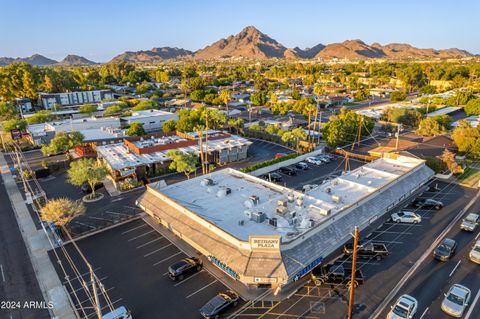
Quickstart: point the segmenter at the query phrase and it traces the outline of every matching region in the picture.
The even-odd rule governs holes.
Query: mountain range
[[[50,66],[55,65],[68,66],[91,65],[97,64],[96,63],[85,58],[77,55],[67,55],[62,61],[58,61],[51,59],[39,54],[35,54],[29,57],[21,58],[0,57],[0,66],[8,65],[12,63],[19,62],[26,62],[33,65],[40,66]]]
[[[292,48],[287,48],[277,41],[252,26],[248,26],[239,33],[219,40],[201,49],[194,52],[185,49],[174,47],[162,47],[139,51],[128,51],[114,57],[110,62],[153,63],[170,59],[188,59],[203,60],[227,58],[265,59],[274,58],[299,59],[321,59],[326,60],[335,58],[354,60],[374,58],[393,59],[463,58],[474,56],[470,52],[455,48],[445,49],[417,48],[405,43],[394,43],[383,45],[376,43],[369,45],[358,39],[325,45],[319,44],[311,48],[302,49],[298,47]],[[74,55],[69,55],[63,60],[59,62],[47,58],[41,55],[36,54],[26,58],[0,58],[0,66],[16,62],[26,62],[36,65],[62,65],[66,66],[81,65],[91,65],[96,63],[82,57]]]

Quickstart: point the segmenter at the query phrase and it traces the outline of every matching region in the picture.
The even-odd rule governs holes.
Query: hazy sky
[[[197,50],[221,38],[238,32],[247,25],[253,25],[287,47],[310,47],[320,43],[324,44],[359,38],[369,44],[376,42],[383,44],[394,42],[406,42],[419,47],[447,48],[457,47],[480,55],[480,26],[479,21],[480,1],[404,0],[375,1],[371,0],[312,1],[300,0],[221,0],[202,1],[173,0],[169,1],[137,0],[0,0],[0,56],[24,57],[37,53],[56,59],[61,59],[69,53],[78,54],[95,61],[103,62],[124,51],[144,50],[164,46],[176,46],[191,50]]]

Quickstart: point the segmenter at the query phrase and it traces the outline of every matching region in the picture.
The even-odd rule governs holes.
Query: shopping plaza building
[[[167,186],[156,184],[149,185],[147,190],[136,203],[148,214],[202,254],[231,277],[248,286],[269,285],[281,287],[297,280],[309,272],[350,239],[355,226],[363,230],[380,218],[429,180],[433,174],[423,160],[396,154],[385,154],[384,157],[344,174],[305,193],[299,192],[232,169],[223,169],[210,174]]]

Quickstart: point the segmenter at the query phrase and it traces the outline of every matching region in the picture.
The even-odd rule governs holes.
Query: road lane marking
[[[186,297],[188,299],[199,292],[212,285],[216,282],[217,282],[216,278],[215,280],[194,292],[192,293]]]
[[[171,243],[167,245],[155,250],[148,253],[143,256],[146,257],[147,257],[153,254],[166,248],[173,245],[171,244],[173,243]]]
[[[149,231],[140,235],[136,236],[132,238],[128,239],[129,242],[137,239],[147,235],[155,231],[153,229]]]
[[[161,263],[174,257],[182,253],[181,251],[177,252],[176,254],[172,255],[171,256],[159,261],[159,262],[154,263],[153,266],[155,266]]]
[[[465,317],[465,319],[469,319],[471,314],[475,308],[475,306],[480,296],[480,288],[477,292],[476,297],[475,297],[473,302],[470,304],[470,308]]]
[[[128,230],[121,233],[123,235],[128,233],[139,228],[146,226],[148,224],[144,224],[140,225],[131,229]]]
[[[372,232],[374,233],[391,234],[397,234],[408,235],[412,235],[412,233],[408,232],[401,232],[389,231],[385,231],[377,230]]]
[[[461,262],[461,261],[460,259],[453,269],[449,275],[450,278],[456,270],[459,265]]]
[[[422,319],[425,315],[429,309],[428,307],[427,307],[420,317],[420,319]]]
[[[183,280],[179,282],[174,285],[176,287],[180,285],[185,282],[194,277],[204,271],[202,270],[198,271],[198,272]]]
[[[125,199],[122,197],[118,197],[120,198],[112,199],[111,202],[114,202],[119,201]]]
[[[0,268],[3,282],[7,281],[5,279],[5,277],[3,267],[2,263],[1,265],[0,263]]]
[[[141,245],[137,246],[136,249],[138,249],[148,245],[159,240],[163,239],[163,237],[158,237],[160,238],[157,238]]]

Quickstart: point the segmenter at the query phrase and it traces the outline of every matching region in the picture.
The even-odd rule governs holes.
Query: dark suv
[[[293,168],[289,167],[282,167],[279,169],[279,173],[280,172],[287,175],[292,176],[297,174],[297,170]]]
[[[233,307],[237,306],[239,300],[239,296],[234,292],[229,290],[229,291],[223,293],[219,293],[218,295],[213,298],[200,309],[200,313],[204,318],[208,319],[215,318],[219,318],[220,314],[224,313],[229,307],[233,306]]]
[[[455,241],[455,240],[449,238],[445,238],[435,250],[434,249],[433,255],[435,259],[437,259],[441,261],[446,261],[452,257],[455,252],[457,245]]]
[[[433,208],[437,210],[440,210],[445,205],[441,202],[433,199],[427,198],[425,199],[418,199],[414,200],[413,205],[414,206],[420,208]]]
[[[190,275],[201,270],[202,268],[202,263],[200,259],[196,257],[188,257],[190,258],[185,258],[175,263],[168,267],[168,273],[170,278],[175,281],[180,280],[184,280],[185,276]]]
[[[283,182],[283,178],[280,174],[276,173],[270,173],[266,174],[261,176],[261,177],[266,180],[268,181],[277,182]]]

